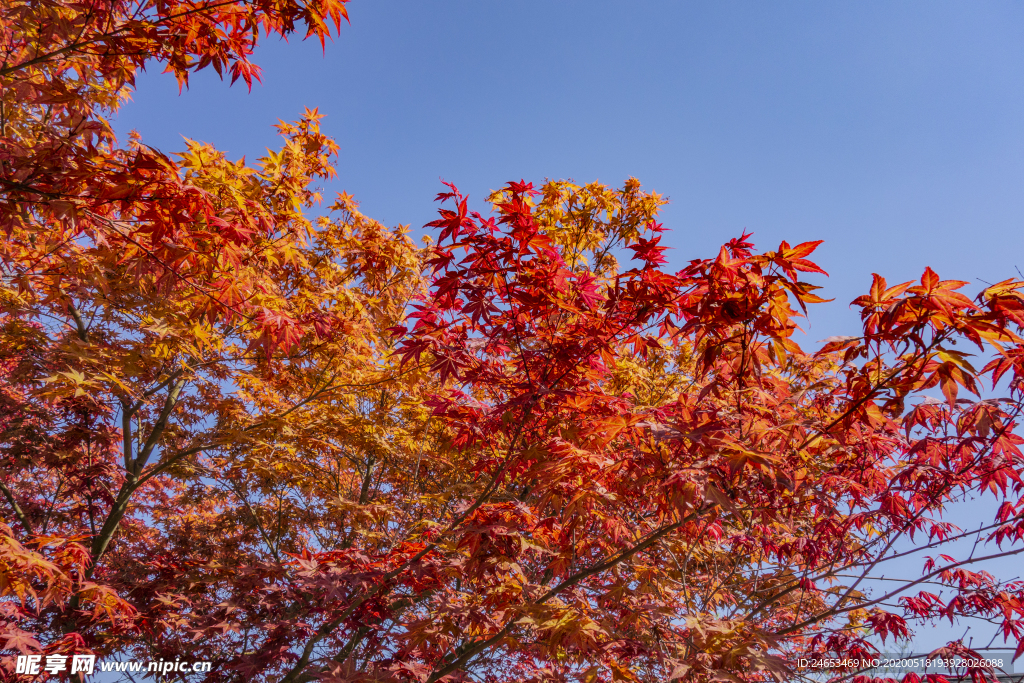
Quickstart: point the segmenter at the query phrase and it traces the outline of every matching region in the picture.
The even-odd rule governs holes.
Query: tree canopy
[[[985,572],[986,560],[1024,552],[1023,467],[1018,422],[1024,399],[1024,281],[1005,280],[968,299],[964,283],[926,270],[918,281],[891,285],[879,275],[855,302],[863,326],[810,351],[799,346],[798,323],[822,299],[801,275],[825,273],[811,258],[818,241],[758,251],[745,234],[672,273],[662,252],[661,197],[631,178],[622,185],[508,182],[475,208],[452,184],[443,193],[431,240],[418,247],[404,227],[389,228],[360,213],[355,199],[343,193],[325,207],[317,183],[333,178],[337,144],[321,132],[317,110],[278,126],[282,146],[251,165],[191,140],[177,156],[115,137],[105,117],[121,106],[139,68],[161,63],[185,85],[191,72],[207,67],[250,84],[260,73],[249,60],[261,33],[328,39],[346,17],[345,2],[13,1],[0,8],[0,231],[0,636],[4,677],[17,681],[16,656],[88,653],[111,659],[211,661],[211,671],[179,675],[213,681],[637,681],[792,680],[800,658],[869,656],[881,641],[905,643],[937,621],[993,623],[1018,656],[1024,649],[1024,583]],[[979,529],[958,527],[947,513],[963,502],[987,498],[998,512]],[[921,570],[878,588],[872,578],[895,560]],[[960,639],[939,654],[979,654]]]

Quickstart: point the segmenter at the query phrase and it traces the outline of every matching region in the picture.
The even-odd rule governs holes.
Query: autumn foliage
[[[963,283],[926,270],[919,281],[890,285],[879,275],[854,303],[864,325],[811,351],[801,348],[798,324],[810,305],[824,303],[802,274],[825,274],[812,259],[817,241],[758,252],[746,234],[675,272],[667,268],[658,213],[664,200],[631,179],[621,186],[510,182],[477,206],[449,185],[425,246],[362,215],[347,194],[324,207],[316,183],[332,178],[337,145],[320,131],[317,111],[278,126],[283,144],[251,166],[195,141],[172,157],[132,139],[122,146],[103,117],[119,107],[139,67],[162,64],[182,82],[204,66],[249,83],[260,73],[249,59],[261,32],[327,38],[347,16],[343,2],[16,1],[0,7],[0,232],[0,639],[3,677],[13,680],[15,655],[95,653],[102,658],[211,660],[210,681],[713,681],[792,680],[800,657],[852,657],[906,644],[929,624],[988,622],[1019,656],[1024,649],[1024,583],[985,572],[986,561],[1024,552],[1024,468],[1018,422],[1024,399],[1024,282],[1002,281],[968,299]],[[988,501],[989,519],[962,520],[965,501]],[[914,569],[894,582],[875,581],[893,561]],[[973,652],[963,640],[948,643],[946,654]]]

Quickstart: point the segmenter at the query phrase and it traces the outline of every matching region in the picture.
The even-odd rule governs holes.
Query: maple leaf
[[[23,654],[27,654],[33,652],[41,652],[42,646],[37,640],[33,638],[26,632],[18,630],[18,631],[4,635],[6,649],[17,650]]]
[[[645,261],[648,265],[658,265],[668,262],[662,254],[667,248],[658,246],[661,236],[656,236],[650,240],[643,238],[638,238],[637,243],[632,245],[626,246],[635,252],[635,258]]]

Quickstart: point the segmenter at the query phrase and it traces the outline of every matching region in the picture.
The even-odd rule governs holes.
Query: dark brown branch
[[[77,329],[77,333],[81,341],[87,343],[89,342],[88,328],[85,323],[79,311],[73,304],[68,304],[68,311],[75,323]]]
[[[13,510],[15,515],[26,531],[31,536],[35,534],[29,521],[8,487],[0,480],[0,488]]]

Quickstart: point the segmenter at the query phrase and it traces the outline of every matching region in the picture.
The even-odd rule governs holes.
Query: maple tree
[[[164,63],[180,80],[206,66],[249,82],[259,74],[249,60],[260,31],[326,38],[346,14],[342,2],[13,2],[0,9],[3,49],[0,154],[0,292],[0,627],[4,677],[14,679],[14,655],[94,653],[105,658],[209,660],[212,681],[642,681],[781,680],[806,675],[794,666],[801,656],[864,656],[940,620],[990,622],[1022,654],[1024,584],[985,572],[986,561],[1024,552],[1021,438],[1016,434],[1024,384],[1024,283],[1010,280],[986,287],[973,301],[928,268],[919,281],[890,286],[880,275],[857,301],[863,328],[811,352],[797,344],[798,320],[819,298],[799,273],[825,273],[810,258],[816,241],[759,253],[745,235],[674,273],[667,269],[658,212],[664,200],[631,179],[622,186],[510,183],[489,197],[492,214],[477,214],[454,186],[442,194],[435,241],[416,247],[405,228],[387,228],[363,215],[346,194],[322,211],[316,183],[331,178],[337,145],[320,131],[318,111],[278,126],[283,144],[251,166],[195,141],[173,158],[132,139],[122,148],[106,122],[145,63]],[[988,498],[996,516],[977,530],[953,525],[958,503]],[[914,563],[921,571],[892,584],[872,581],[892,562]],[[973,653],[961,639],[942,652]]]

